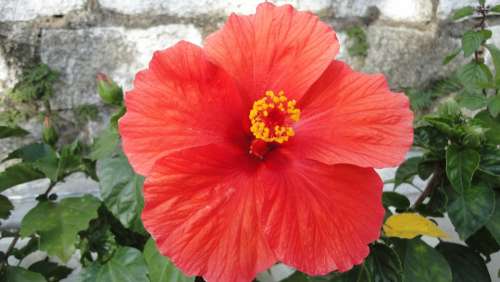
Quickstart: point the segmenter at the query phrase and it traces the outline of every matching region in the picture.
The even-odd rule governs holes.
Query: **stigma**
[[[300,109],[296,108],[296,100],[289,100],[285,95],[283,91],[279,91],[276,95],[273,91],[266,91],[265,96],[260,99],[255,101],[251,110],[250,109],[249,117],[251,124],[250,130],[256,139],[269,143],[273,142],[281,144],[289,140],[289,138],[294,136],[295,132],[292,125],[300,119]]]

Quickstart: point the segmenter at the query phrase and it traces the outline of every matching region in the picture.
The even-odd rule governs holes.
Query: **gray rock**
[[[377,0],[355,0],[351,1],[339,0],[333,0],[332,8],[334,11],[336,17],[354,17],[365,16],[369,13],[370,9],[376,8],[380,13],[380,18],[384,20],[397,21],[402,21],[415,23],[422,22],[427,22],[431,20],[433,15],[433,5],[431,0],[387,0],[383,1]]]
[[[62,15],[74,10],[84,9],[87,0],[46,0],[42,1],[38,0],[2,0],[0,3],[0,21],[25,21],[34,19],[40,16]]]
[[[150,0],[146,1],[126,0],[116,1],[118,0],[99,0],[100,7],[124,14],[161,14],[166,14],[183,17],[191,17],[200,15],[215,14],[228,14],[232,12],[247,14],[255,12],[255,7],[263,1],[257,0],[238,0],[228,1],[206,0],[185,0],[181,1],[171,0]],[[329,0],[270,0],[277,4],[283,4],[287,3],[293,5],[297,8],[302,10],[319,11],[326,8],[329,8],[331,4]]]
[[[445,56],[454,50],[460,44],[458,39],[451,38],[435,30],[423,31],[401,27],[390,27],[378,25],[373,25],[368,28],[367,33],[369,44],[370,45],[363,69],[364,71],[376,73],[381,72],[385,74],[393,88],[412,87],[416,87],[424,85],[429,81],[449,74],[456,66],[459,60],[444,67],[441,63]]]
[[[57,84],[51,104],[54,109],[68,109],[80,105],[98,103],[99,99],[96,90],[95,76],[99,72],[104,72],[119,83],[129,89],[135,74],[139,70],[146,67],[154,51],[163,49],[170,46],[183,39],[199,44],[201,40],[201,34],[193,25],[172,24],[152,27],[145,29],[128,29],[121,27],[112,27],[81,29],[74,30],[64,29],[44,30],[42,36],[41,57],[42,61],[61,73],[61,82]]]

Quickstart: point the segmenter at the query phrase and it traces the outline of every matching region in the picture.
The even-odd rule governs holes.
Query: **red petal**
[[[148,69],[137,74],[134,83],[134,89],[127,94],[125,100],[127,112],[120,122],[120,132],[122,137],[124,150],[135,170],[140,174],[147,175],[156,160],[169,153],[186,148],[222,142],[228,139],[238,138],[238,134],[243,135],[241,120],[248,115],[241,110],[241,101],[231,80],[223,71],[207,61],[201,48],[186,42],[181,42],[173,47],[155,53]]]
[[[227,71],[238,83],[243,92],[247,94],[250,103],[264,95],[265,90],[284,91],[289,98],[299,98],[316,81],[338,52],[339,46],[335,32],[326,24],[320,21],[318,17],[308,12],[299,12],[289,5],[277,7],[270,3],[263,3],[258,6],[256,15],[242,16],[232,14],[223,28],[206,39],[205,46],[209,59]]]
[[[347,271],[355,264],[360,264],[369,253],[368,245],[379,237],[384,214],[384,210],[381,201],[383,183],[373,169],[356,167],[349,165],[327,165],[311,160],[295,161],[284,158],[276,157],[263,173],[261,181],[265,183],[266,195],[263,210],[263,216],[266,220],[266,237],[279,260],[310,275],[322,275],[335,270]]]
[[[364,167],[388,167],[397,166],[404,158],[412,143],[413,137],[413,114],[410,110],[408,99],[404,94],[391,92],[384,77],[380,75],[369,75],[352,71],[349,66],[339,61],[334,61],[298,104],[302,111],[301,119],[296,125],[296,135],[288,145],[296,154],[300,154],[327,164],[346,163]]]
[[[243,150],[226,146],[211,145],[203,147],[194,148],[174,153],[158,161],[147,178],[144,188],[145,206],[142,216],[144,225],[154,238],[162,254],[167,256],[184,272],[189,275],[202,275],[207,281],[226,282],[243,281],[247,282],[252,280],[256,274],[270,267],[276,260],[264,238],[260,221],[261,206],[263,198],[263,190],[258,190],[251,175],[255,173],[256,165]]]

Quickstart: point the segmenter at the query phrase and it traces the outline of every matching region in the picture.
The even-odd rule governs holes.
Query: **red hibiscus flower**
[[[402,161],[412,142],[412,116],[406,96],[391,92],[383,75],[367,75],[353,71],[346,64],[335,60],[339,47],[335,32],[311,13],[297,11],[288,5],[278,7],[268,3],[258,5],[256,14],[247,16],[231,15],[223,28],[207,38],[203,49],[187,42],[181,42],[170,48],[155,53],[148,69],[137,73],[133,90],[126,95],[127,114],[119,121],[124,150],[134,169],[147,178],[144,187],[145,206],[142,216],[143,223],[156,242],[159,250],[186,274],[203,276],[206,280],[220,282],[247,281],[279,261],[311,275],[321,275],[335,270],[345,271],[362,262],[369,252],[368,244],[378,238],[384,213],[381,202],[382,182],[373,168],[396,166]]]

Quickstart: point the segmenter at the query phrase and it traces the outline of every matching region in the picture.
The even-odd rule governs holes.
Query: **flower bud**
[[[52,146],[55,145],[58,139],[58,135],[48,116],[47,115],[44,119],[42,133],[42,137],[44,142]]]
[[[97,84],[98,92],[102,100],[107,104],[115,104],[120,105],[123,99],[123,93],[122,88],[104,74],[99,72],[97,75]]]

